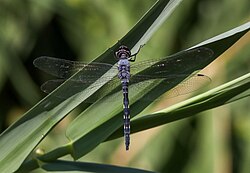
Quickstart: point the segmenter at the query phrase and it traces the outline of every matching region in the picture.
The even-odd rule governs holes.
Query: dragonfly
[[[128,151],[130,144],[130,120],[129,97],[129,85],[141,83],[156,82],[154,81],[159,80],[166,84],[170,84],[178,79],[183,80],[191,75],[190,70],[200,70],[200,64],[208,62],[213,54],[211,49],[203,47],[187,50],[159,60],[148,60],[133,64],[131,63],[136,61],[137,54],[138,54],[142,45],[136,53],[132,54],[130,49],[126,45],[121,45],[113,54],[118,61],[116,65],[98,62],[87,63],[78,61],[73,61],[45,56],[39,57],[34,60],[34,64],[37,68],[61,79],[50,80],[44,83],[41,88],[44,92],[49,93],[70,77],[75,73],[80,70],[87,73],[83,73],[77,78],[72,79],[74,87],[80,87],[88,84],[92,84],[97,79],[106,71],[112,69],[110,77],[104,77],[96,84],[92,86],[99,85],[106,83],[110,83],[110,84],[119,82],[121,86],[123,97],[123,117],[124,123],[123,127],[125,147]],[[194,74],[190,79],[183,82],[172,90],[171,95],[173,97],[191,92],[197,89],[200,83],[209,82],[211,80],[208,76],[201,74]],[[138,72],[141,68],[146,68],[143,71],[135,74],[132,72]],[[181,89],[177,87],[181,85]],[[195,63],[189,63],[191,62],[197,62]],[[188,82],[193,81],[195,82]]]

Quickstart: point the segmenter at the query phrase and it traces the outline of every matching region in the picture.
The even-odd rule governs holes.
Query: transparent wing
[[[139,76],[134,80],[137,80],[137,78],[143,78],[144,80],[143,82],[135,83],[131,82],[130,88],[130,91],[138,92],[138,93],[142,91],[140,91],[143,87],[143,92],[147,92],[147,88],[144,87],[155,85],[160,85],[161,89],[162,88],[167,92],[165,97],[163,98],[171,98],[190,93],[195,91],[201,89],[202,86],[204,86],[208,85],[211,81],[211,80],[208,76],[201,74],[196,74],[191,77],[187,79],[186,78],[191,75],[187,74],[183,74],[179,75],[175,75],[158,78],[153,78],[150,76]],[[143,96],[142,100],[156,100],[157,98],[153,95],[148,95],[144,97]],[[178,82],[183,81],[180,83]]]
[[[103,80],[97,81],[96,82],[96,78],[90,76],[83,79],[84,80],[79,80],[71,79],[67,82],[71,83],[69,85],[71,86],[71,90],[80,91],[87,87],[92,88],[98,87],[103,85],[106,83],[110,88],[113,87],[117,86],[117,82],[119,84],[120,82],[118,78],[114,77],[105,77],[101,79]],[[44,92],[48,94],[50,93],[67,80],[68,79],[52,79],[54,80],[49,80],[42,84],[41,89]],[[92,84],[90,87],[88,86],[91,84]]]
[[[87,63],[56,58],[43,56],[38,58],[33,61],[34,65],[41,70],[56,77],[61,79],[50,80],[46,82],[41,86],[41,90],[46,93],[50,93],[74,74],[79,71],[79,73],[68,81],[68,85],[67,85],[62,88],[62,92],[59,93],[55,96],[62,98],[67,98],[77,93],[83,91],[87,86],[90,90],[105,84],[105,83],[109,83],[110,87],[115,84],[117,79],[113,79],[117,72],[117,67],[111,64],[94,62],[89,64]],[[98,79],[107,72],[108,70],[108,76]]]
[[[167,92],[165,97],[163,98],[171,98],[182,95],[190,93],[198,90],[202,88],[202,86],[207,86],[212,80],[207,76],[202,74],[198,74],[182,82],[172,89]]]
[[[194,69],[198,70],[203,63],[206,64],[206,62],[210,60],[210,58],[213,54],[212,50],[208,48],[201,48],[203,47],[199,48],[188,50],[183,51],[173,55],[161,59],[155,60],[149,60],[136,63],[131,65],[131,72],[136,73],[142,71],[142,74],[147,75],[149,75],[156,78],[177,74],[184,74],[189,73],[189,69],[194,71]]]
[[[61,78],[68,78],[78,71],[80,70],[88,72],[91,72],[91,75],[96,76],[100,76],[111,68],[116,69],[112,64],[102,63],[93,62],[88,64],[88,63],[81,62],[77,61],[73,61],[62,59],[51,57],[43,56],[34,60],[33,64],[38,68],[43,71],[56,77]]]

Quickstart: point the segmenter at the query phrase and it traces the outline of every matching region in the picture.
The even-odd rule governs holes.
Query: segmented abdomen
[[[128,82],[124,82],[126,83],[122,83],[122,89],[124,98],[123,99],[124,114],[123,119],[124,117],[124,134],[126,150],[129,150],[130,138],[130,115],[129,106],[128,89]]]

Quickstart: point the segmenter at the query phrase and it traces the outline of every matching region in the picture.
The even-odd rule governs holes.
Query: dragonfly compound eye
[[[118,59],[123,58],[127,58],[131,57],[131,53],[129,49],[128,48],[128,47],[122,45],[122,47],[121,45],[116,53],[116,56]]]

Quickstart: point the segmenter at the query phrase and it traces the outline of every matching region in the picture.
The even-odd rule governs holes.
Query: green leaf
[[[139,169],[116,166],[104,164],[89,163],[83,162],[78,162],[66,161],[59,160],[48,163],[44,163],[42,166],[43,169],[47,171],[53,171],[76,172],[80,172],[85,171],[85,172],[104,173],[118,173],[116,172],[123,173],[153,173],[152,171],[148,171]]]

